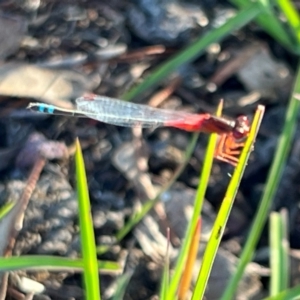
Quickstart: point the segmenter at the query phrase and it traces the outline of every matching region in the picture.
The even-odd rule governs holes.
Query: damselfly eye
[[[241,116],[239,116],[236,120],[236,124],[233,133],[234,138],[239,139],[241,139],[247,136],[250,130],[250,124],[248,119],[247,116],[243,115]]]

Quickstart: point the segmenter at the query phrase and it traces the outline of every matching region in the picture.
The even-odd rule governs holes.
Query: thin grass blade
[[[289,259],[286,245],[287,243],[286,237],[287,233],[285,232],[286,228],[286,210],[285,213],[272,212],[270,216],[269,237],[270,235],[270,266],[271,270],[270,291],[270,296],[275,296],[281,292],[288,288],[289,274]]]
[[[300,105],[300,101],[293,96],[291,96],[286,113],[284,127],[281,135],[280,135],[274,158],[260,204],[252,225],[250,233],[242,252],[236,272],[230,281],[222,298],[222,300],[232,299],[232,295],[236,292],[235,291],[247,265],[251,260],[256,246],[267,219],[270,207],[279,183],[288,154],[290,150],[296,127],[296,123]],[[293,94],[300,94],[300,69],[298,65],[297,76],[295,81]]]
[[[300,285],[297,285],[297,286],[290,289],[288,289],[280,293],[275,296],[270,297],[262,299],[265,300],[299,300],[300,290]]]
[[[14,257],[0,258],[0,271],[8,271],[24,269],[25,270],[35,270],[40,269],[55,270],[59,271],[64,270],[71,270],[81,272],[83,271],[84,264],[82,259],[74,259],[63,257],[50,256],[36,255],[25,255],[18,257]],[[118,263],[110,261],[97,261],[97,268],[105,273],[115,273],[120,271],[120,267]]]
[[[188,253],[192,238],[196,228],[199,216],[200,216],[204,200],[204,198],[208,184],[212,165],[213,164],[214,154],[218,137],[217,134],[211,134],[207,148],[204,162],[202,171],[201,173],[194,204],[193,214],[188,226],[185,237],[180,252],[178,256],[177,261],[173,275],[170,283],[168,296],[168,300],[173,300],[177,292],[179,284]],[[219,116],[221,115],[223,105],[223,101],[221,101],[218,108],[216,115]]]
[[[261,12],[255,19],[258,25],[262,27],[267,33],[284,46],[290,50],[295,52],[297,50],[288,32],[284,28],[282,23],[276,15],[269,1],[260,1],[262,0],[256,2],[257,5],[261,7]],[[249,6],[250,1],[246,0],[230,0],[231,3],[235,5],[241,9],[244,9]]]
[[[198,222],[191,243],[189,250],[186,264],[181,280],[178,293],[178,298],[179,300],[183,300],[187,299],[187,294],[190,287],[192,278],[194,265],[197,258],[198,250],[200,244],[201,224],[201,220],[199,217]]]
[[[133,274],[133,272],[127,272],[118,278],[117,281],[116,285],[117,287],[115,292],[111,300],[117,300],[124,299],[124,294],[125,296],[126,289]]]
[[[17,203],[10,201],[12,202],[8,202],[3,205],[0,209],[0,220],[8,214],[15,205]]]
[[[163,300],[167,299],[168,288],[169,284],[170,263],[169,264],[170,257],[169,257],[170,239],[170,230],[168,227],[167,238],[168,242],[167,247],[165,259],[164,270],[162,278],[162,282],[160,294],[159,300]]]
[[[263,117],[264,111],[264,106],[258,106],[252,124],[250,132],[242,152],[240,158],[239,162],[232,177],[230,182],[220,209],[213,227],[211,235],[205,251],[200,271],[197,280],[193,295],[192,300],[202,299],[204,295],[205,290],[211,270],[214,260],[216,254],[225,228],[233,203],[240,183],[249,157],[254,143]]]
[[[84,265],[84,278],[86,293],[86,299],[101,299],[100,294],[100,289],[99,274],[97,264],[97,256],[93,226],[91,215],[91,210],[88,189],[86,176],[83,158],[79,141],[77,138],[76,143],[76,155],[75,153],[76,171],[77,187],[79,206],[79,216],[80,230],[81,240],[82,254]]]
[[[290,286],[290,272],[291,268],[290,261],[290,251],[289,234],[289,230],[288,226],[289,222],[288,217],[288,213],[287,209],[282,209],[280,212],[282,232],[282,264],[283,268],[282,281],[282,287],[281,291],[288,289]]]
[[[278,0],[274,2],[276,2],[278,7],[281,11],[285,17],[288,25],[295,41],[295,44],[299,46],[300,44],[300,18],[297,10],[294,5],[292,1],[288,0]]]

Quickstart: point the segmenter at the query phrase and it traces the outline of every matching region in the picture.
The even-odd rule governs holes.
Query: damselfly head
[[[234,138],[239,140],[247,136],[250,130],[250,124],[249,120],[246,115],[242,115],[238,117],[237,117],[233,133]]]

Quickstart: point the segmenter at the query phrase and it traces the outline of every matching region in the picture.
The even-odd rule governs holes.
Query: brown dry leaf
[[[41,99],[46,102],[65,108],[73,108],[72,104],[67,100],[81,96],[86,90],[89,83],[86,77],[74,71],[64,70],[56,70],[38,67],[34,65],[26,64],[8,63],[10,64],[5,64],[0,67],[0,94],[7,96],[32,98]]]

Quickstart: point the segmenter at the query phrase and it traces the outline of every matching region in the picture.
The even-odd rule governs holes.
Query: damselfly
[[[216,133],[221,135],[216,149],[215,156],[217,159],[236,165],[242,147],[249,132],[249,119],[245,116],[240,116],[233,120],[222,117],[218,117],[208,113],[198,114],[155,108],[145,105],[133,103],[98,95],[90,94],[76,99],[76,109],[66,109],[51,105],[42,103],[30,103],[28,107],[32,110],[42,113],[81,117],[88,117],[103,122],[119,126],[132,127],[139,126],[143,128],[155,128],[165,126],[178,128],[187,131],[195,132]]]

